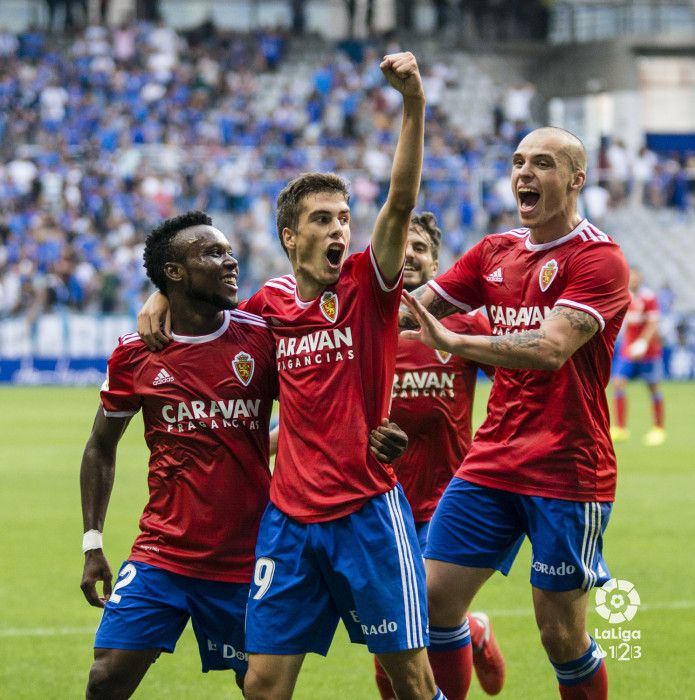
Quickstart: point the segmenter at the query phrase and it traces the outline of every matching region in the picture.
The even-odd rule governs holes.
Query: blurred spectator
[[[248,34],[218,31],[209,21],[181,35],[159,20],[132,22],[108,29],[102,22],[56,39],[32,27],[17,36],[0,29],[0,314],[38,314],[50,308],[123,313],[137,309],[148,288],[141,261],[144,236],[160,219],[190,208],[207,209],[230,237],[243,264],[242,296],[252,293],[267,277],[287,272],[287,260],[276,238],[272,203],[288,179],[305,170],[340,170],[352,182],[352,229],[355,249],[367,244],[369,226],[385,196],[390,175],[392,146],[399,127],[397,95],[385,86],[379,67],[381,52],[362,42],[354,60],[336,48],[317,66],[288,62],[287,36],[271,29]],[[536,88],[526,82],[510,85],[493,133],[469,133],[450,124],[448,90],[458,88],[459,78],[447,62],[421,64],[428,97],[427,145],[419,206],[434,211],[446,230],[441,253],[443,263],[451,260],[486,231],[516,226],[515,204],[506,176],[518,134],[532,127],[530,106]],[[606,147],[602,155],[613,179],[619,179],[624,194],[631,182],[634,200],[689,207],[686,167],[676,158],[663,159],[643,148],[631,170],[619,169]],[[604,188],[592,185],[584,192],[584,205],[597,220],[609,204]],[[408,12],[407,3],[398,3],[400,13]]]

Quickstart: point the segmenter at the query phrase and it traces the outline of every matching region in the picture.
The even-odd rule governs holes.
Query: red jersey
[[[142,408],[146,442],[150,452],[148,483],[149,499],[140,521],[140,531],[129,558],[180,574],[202,579],[249,583],[253,572],[255,543],[260,519],[267,504],[270,479],[268,429],[273,400],[277,393],[273,340],[263,319],[241,311],[226,312],[223,325],[211,335],[190,337],[172,335],[173,341],[161,352],[151,353],[135,333],[121,337],[109,361],[107,378],[100,392],[105,416],[130,417]]]
[[[618,245],[584,219],[572,232],[547,244],[531,244],[528,228],[488,236],[466,253],[448,272],[429,283],[434,291],[451,303],[463,309],[485,305],[495,335],[537,328],[555,304],[585,311],[597,320],[600,330],[556,371],[497,368],[488,406],[488,414],[457,474],[475,483],[512,492],[577,501],[612,501],[615,493],[616,461],[609,433],[609,415],[605,391],[609,376],[615,340],[629,302],[627,265]]]
[[[417,341],[400,338],[392,394],[391,418],[407,433],[409,439],[407,452],[395,463],[396,473],[411,506],[415,522],[429,521],[444,490],[470,447],[472,430],[471,415],[478,365],[459,356],[432,349]],[[489,335],[491,331],[488,320],[482,312],[470,314],[456,314],[443,319],[443,324],[455,333]]]
[[[657,297],[650,289],[643,287],[638,290],[637,294],[631,294],[630,302],[623,325],[624,333],[620,351],[620,356],[630,359],[627,354],[627,349],[629,345],[638,339],[642,333],[647,322],[660,319],[660,312]],[[662,353],[661,343],[657,332],[652,336],[645,353],[639,360],[644,361],[652,361],[660,358]]]
[[[303,301],[298,297],[295,278],[290,275],[270,280],[244,307],[266,318],[275,339],[280,388],[280,422],[279,441],[270,493],[271,501],[284,513],[302,522],[320,522],[339,518],[356,511],[369,499],[393,488],[397,480],[391,467],[376,460],[369,451],[368,434],[388,415],[397,344],[397,318],[403,276],[392,284],[386,284],[370,247],[365,252],[352,255],[345,261],[338,282],[312,301]]]

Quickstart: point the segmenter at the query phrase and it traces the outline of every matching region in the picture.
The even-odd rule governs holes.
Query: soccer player
[[[280,430],[270,504],[262,520],[256,552],[257,560],[248,609],[249,669],[243,690],[249,700],[290,698],[306,651],[326,654],[340,616],[354,642],[364,642],[378,656],[400,698],[440,698],[428,663],[424,574],[411,512],[392,469],[370,457],[362,431],[377,425],[387,416],[397,343],[397,317],[408,226],[418,191],[423,152],[424,96],[416,61],[410,52],[386,56],[381,66],[387,81],[403,95],[403,119],[386,202],[378,216],[368,249],[346,258],[351,233],[347,186],[337,175],[309,173],[292,180],[277,199],[277,230],[295,274],[269,281],[246,307],[266,318],[275,337],[280,384]]]
[[[558,677],[561,698],[606,699],[607,673],[598,648],[585,629],[588,591],[610,578],[602,553],[602,539],[614,499],[616,464],[610,436],[606,389],[614,343],[629,302],[627,265],[619,248],[609,237],[577,214],[576,200],[585,180],[586,155],[579,138],[561,129],[548,127],[533,131],[522,140],[512,158],[511,182],[523,228],[488,236],[467,252],[449,271],[404,298],[403,326],[413,328],[402,335],[448,352],[497,367],[486,418],[460,468],[441,499],[431,523],[426,552],[431,634],[452,639],[447,664],[455,663],[456,640],[465,626],[465,615],[477,591],[496,570],[507,573],[525,535],[529,536],[533,551],[531,578],[533,603],[542,642]],[[493,328],[491,336],[459,335],[447,329],[435,317],[485,305]],[[430,653],[434,672],[450,700],[461,697],[447,690],[438,672],[440,665],[433,648]]]
[[[425,549],[429,524],[437,503],[470,446],[472,430],[472,408],[479,365],[458,356],[428,348],[416,341],[399,338],[390,418],[407,431],[409,442],[408,451],[393,465],[413,512],[422,553]],[[405,262],[403,287],[410,292],[434,278],[438,270],[441,233],[433,213],[423,212],[411,216]],[[483,688],[489,694],[500,693],[504,681],[504,660],[494,637],[488,617],[483,613],[473,613],[468,618],[475,670]],[[489,335],[491,326],[483,312],[453,314],[444,320],[444,325],[454,332]],[[393,690],[381,666],[375,661],[377,687],[384,700],[394,697]],[[463,671],[470,673],[470,664],[466,664]],[[482,367],[491,374],[490,367]],[[464,682],[469,683],[470,675]]]
[[[397,342],[397,318],[409,219],[418,193],[424,141],[424,94],[416,61],[409,52],[386,56],[380,66],[389,83],[403,95],[403,117],[387,199],[377,218],[369,248],[347,258],[350,235],[350,214],[347,184],[335,174],[307,173],[290,182],[277,199],[277,228],[295,274],[269,281],[244,308],[265,318],[275,338],[280,387],[280,432],[269,503],[259,533],[256,566],[247,613],[247,648],[251,655],[243,692],[249,700],[290,698],[306,652],[327,653],[339,618],[343,620],[353,641],[365,643],[379,658],[400,698],[440,698],[424,649],[428,644],[424,572],[411,511],[391,467],[374,458],[368,448],[368,432],[387,418]],[[139,326],[154,346],[167,340],[159,328],[160,310],[154,304],[141,311]]]
[[[631,299],[623,326],[624,333],[614,371],[614,403],[615,423],[612,427],[611,434],[614,442],[623,441],[629,439],[629,432],[627,428],[627,398],[625,392],[628,380],[642,377],[647,384],[651,398],[653,426],[642,439],[645,446],[659,446],[665,441],[663,396],[659,384],[662,372],[662,349],[658,331],[660,312],[657,298],[653,291],[642,285],[642,278],[640,269],[631,266],[629,281]]]
[[[273,400],[278,391],[273,339],[263,318],[236,309],[238,266],[228,241],[203,212],[191,212],[164,222],[147,236],[144,257],[148,276],[171,302],[172,342],[161,353],[151,353],[135,333],[121,337],[109,361],[107,380],[101,390],[101,403],[82,459],[81,478],[85,563],[81,587],[89,603],[105,609],[96,637],[94,656],[87,689],[87,698],[129,698],[161,651],[171,652],[190,617],[197,638],[203,670],[233,668],[240,683],[246,668],[244,637],[245,609],[253,570],[255,538],[269,492],[268,429]],[[149,450],[149,499],[140,522],[140,532],[113,588],[111,571],[102,546],[102,532],[115,472],[116,447],[132,416],[142,409]],[[103,598],[97,594],[96,582],[103,581]]]
[[[256,532],[268,499],[270,476],[268,464],[268,429],[273,399],[278,392],[273,339],[263,318],[236,309],[238,267],[226,238],[203,212],[190,212],[161,223],[146,239],[145,260],[148,276],[169,299],[174,342],[157,354],[151,354],[135,334],[123,336],[109,361],[108,378],[101,391],[101,404],[83,458],[81,474],[85,563],[81,587],[90,604],[106,608],[97,634],[87,693],[89,698],[130,696],[161,651],[171,652],[190,617],[198,641],[203,670],[233,668],[240,686],[247,666],[244,639],[245,610],[253,568]],[[140,532],[113,588],[111,570],[102,548],[102,531],[114,476],[116,447],[132,416],[142,408],[146,441],[151,452],[149,468],[150,498],[140,522]],[[408,440],[392,423],[371,432],[371,453],[388,462],[401,452]],[[97,594],[96,582],[103,581],[103,598]]]

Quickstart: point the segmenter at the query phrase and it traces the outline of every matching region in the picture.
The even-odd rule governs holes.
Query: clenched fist
[[[424,92],[421,78],[415,57],[411,52],[402,52],[393,54],[386,55],[380,65],[380,67],[389,84],[397,90],[405,97],[424,98]]]

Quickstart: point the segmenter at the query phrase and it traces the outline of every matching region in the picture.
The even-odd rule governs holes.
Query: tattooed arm
[[[411,292],[410,295],[418,300],[427,311],[436,318],[440,319],[462,310],[441,297],[426,284]],[[418,322],[406,304],[402,302],[399,312],[399,329],[418,329]]]
[[[501,336],[482,336],[458,335],[448,330],[423,308],[419,301],[404,294],[404,302],[419,324],[420,331],[409,330],[402,333],[404,337],[419,339],[429,346],[450,352],[480,363],[509,368],[519,368],[549,370],[553,371],[561,368],[570,356],[595,334],[599,326],[594,317],[587,313],[563,306],[554,307],[538,329],[517,332]]]

